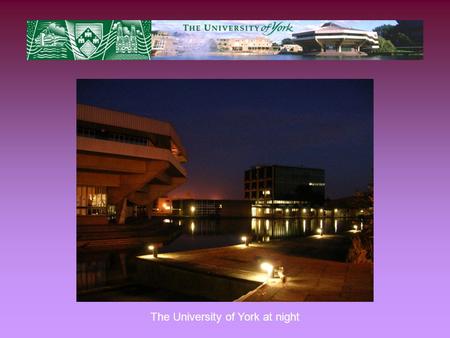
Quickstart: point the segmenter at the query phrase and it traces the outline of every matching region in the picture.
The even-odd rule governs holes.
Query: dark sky
[[[174,191],[171,195],[198,198],[243,198],[243,177],[245,169],[258,164],[273,164],[325,168],[327,197],[334,198],[351,195],[357,190],[365,190],[372,176],[373,158],[373,80],[78,80],[77,87],[77,102],[116,110],[135,113],[170,122],[176,129],[187,151],[188,161],[185,165],[188,171],[188,180],[186,184]]]

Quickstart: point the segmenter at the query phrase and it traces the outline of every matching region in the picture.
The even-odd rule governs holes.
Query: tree
[[[394,45],[391,41],[386,39],[382,37],[379,37],[379,45],[380,47],[378,51],[381,53],[392,53],[396,51],[396,47]]]

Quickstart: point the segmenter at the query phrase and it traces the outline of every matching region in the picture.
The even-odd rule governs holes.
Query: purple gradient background
[[[447,201],[449,188],[449,76],[448,7],[436,1],[416,2],[358,1],[314,2],[275,1],[266,5],[259,1],[188,2],[155,3],[132,1],[115,4],[104,2],[35,2],[2,4],[1,74],[0,167],[0,249],[0,337],[137,337],[157,335],[169,337],[177,335],[202,337],[235,335],[297,337],[448,337],[449,270]],[[75,298],[76,289],[75,222],[75,78],[375,78],[375,153],[376,235],[375,302],[369,303],[76,303]],[[425,59],[421,61],[311,61],[305,62],[253,61],[51,62],[25,62],[25,20],[51,18],[118,18],[153,19],[266,19],[319,19],[325,17],[339,19],[425,19]],[[299,324],[266,323],[252,324],[235,322],[222,325],[191,323],[153,323],[148,315],[155,310],[163,312],[181,311],[226,313],[232,311],[299,311],[303,317]]]

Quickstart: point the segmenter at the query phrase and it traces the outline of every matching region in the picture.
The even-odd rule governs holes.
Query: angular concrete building
[[[78,104],[77,112],[77,224],[105,224],[111,221],[123,225],[128,217],[151,216],[154,201],[185,182],[186,178],[186,172],[182,165],[187,160],[186,153],[176,132],[170,123],[156,120],[141,116]]]
[[[356,29],[340,26],[331,22],[327,22],[317,29],[292,34],[293,36],[293,42],[301,46],[304,54],[312,54],[321,56],[344,55],[365,55],[367,51],[379,48],[377,32]]]

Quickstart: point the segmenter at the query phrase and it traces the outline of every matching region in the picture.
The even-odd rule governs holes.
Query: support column
[[[125,222],[127,214],[127,198],[125,198],[119,203],[117,222],[119,224],[125,224]]]

